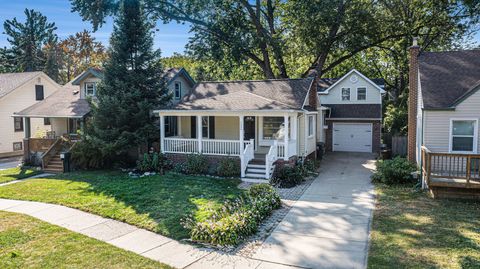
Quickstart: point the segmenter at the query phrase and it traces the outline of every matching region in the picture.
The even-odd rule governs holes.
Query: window
[[[88,96],[95,96],[96,94],[96,83],[92,82],[89,82],[85,83],[85,95]]]
[[[51,125],[50,118],[44,118],[44,125]]]
[[[314,117],[313,115],[309,115],[308,118],[308,135],[309,137],[313,136],[314,132]]]
[[[264,117],[263,120],[263,139],[266,140],[279,140],[284,138],[285,129],[284,126],[284,118],[282,117]]]
[[[476,128],[477,124],[477,120],[451,120],[451,128],[450,132],[451,134],[450,147],[450,151],[459,152],[475,152],[476,150],[477,138],[476,140],[477,133]]]
[[[19,151],[23,149],[22,142],[14,142],[13,145],[13,151]]]
[[[181,83],[179,82],[175,82],[174,96],[175,100],[179,100],[181,97]]]
[[[205,138],[209,138],[209,117],[207,116],[202,116],[202,137]]]
[[[357,88],[357,100],[366,100],[366,88],[362,87],[363,88]]]
[[[350,99],[350,88],[342,88],[342,101],[349,101]]]
[[[19,117],[14,117],[14,131],[17,132],[22,132],[24,130],[23,125],[23,118]]]
[[[42,85],[35,85],[35,91],[36,97],[36,101],[40,101],[44,99],[44,86]]]

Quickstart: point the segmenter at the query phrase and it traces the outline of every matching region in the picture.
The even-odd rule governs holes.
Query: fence
[[[407,147],[408,143],[407,136],[393,136],[392,139],[392,146],[391,144],[392,151],[392,155],[395,156],[406,156],[407,154]]]

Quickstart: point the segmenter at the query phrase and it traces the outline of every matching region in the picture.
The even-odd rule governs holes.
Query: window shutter
[[[44,98],[44,86],[42,85],[35,85],[36,99],[38,101],[43,100]]]
[[[209,116],[209,137],[210,139],[214,139],[215,137],[215,117],[213,116]]]
[[[191,138],[197,138],[196,133],[196,116],[191,116]]]

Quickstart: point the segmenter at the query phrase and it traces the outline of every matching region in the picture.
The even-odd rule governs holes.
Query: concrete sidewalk
[[[25,214],[42,220],[108,243],[110,244],[171,266],[177,268],[202,268],[206,269],[225,268],[270,269],[276,268],[281,269],[293,268],[284,265],[232,255],[210,249],[200,248],[187,244],[182,243],[167,237],[121,222],[105,218],[78,210],[59,205],[27,201],[0,199],[0,210]]]
[[[368,250],[369,227],[374,206],[374,192],[370,179],[371,171],[374,167],[373,155],[368,154],[334,153],[328,155],[323,163],[321,172],[318,177],[295,204],[285,218],[277,227],[252,258],[308,268],[365,268]]]

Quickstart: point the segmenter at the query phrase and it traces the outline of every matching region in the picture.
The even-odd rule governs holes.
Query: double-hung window
[[[349,101],[350,99],[350,88],[342,88],[342,101]]]
[[[314,117],[313,115],[309,115],[308,118],[308,136],[311,137],[314,135]]]
[[[36,101],[40,101],[44,99],[44,86],[42,85],[35,85],[35,99]]]
[[[263,139],[266,140],[280,140],[284,138],[285,133],[284,118],[282,117],[263,117],[263,127],[262,125]]]
[[[209,131],[209,117],[207,116],[202,116],[202,137],[205,138],[209,138],[210,136]]]
[[[22,132],[24,131],[23,122],[23,118],[21,117],[14,117],[14,131],[17,132]]]
[[[361,88],[357,88],[357,99],[358,101],[362,101],[366,100],[366,88],[364,87],[359,87]]]
[[[472,153],[476,152],[478,140],[477,137],[478,119],[457,119],[451,120],[450,135],[450,152],[459,152]]]
[[[180,100],[181,96],[181,82],[175,82],[174,87],[174,96],[175,100]]]
[[[92,82],[86,82],[85,85],[85,96],[95,96],[96,94],[96,83]]]

